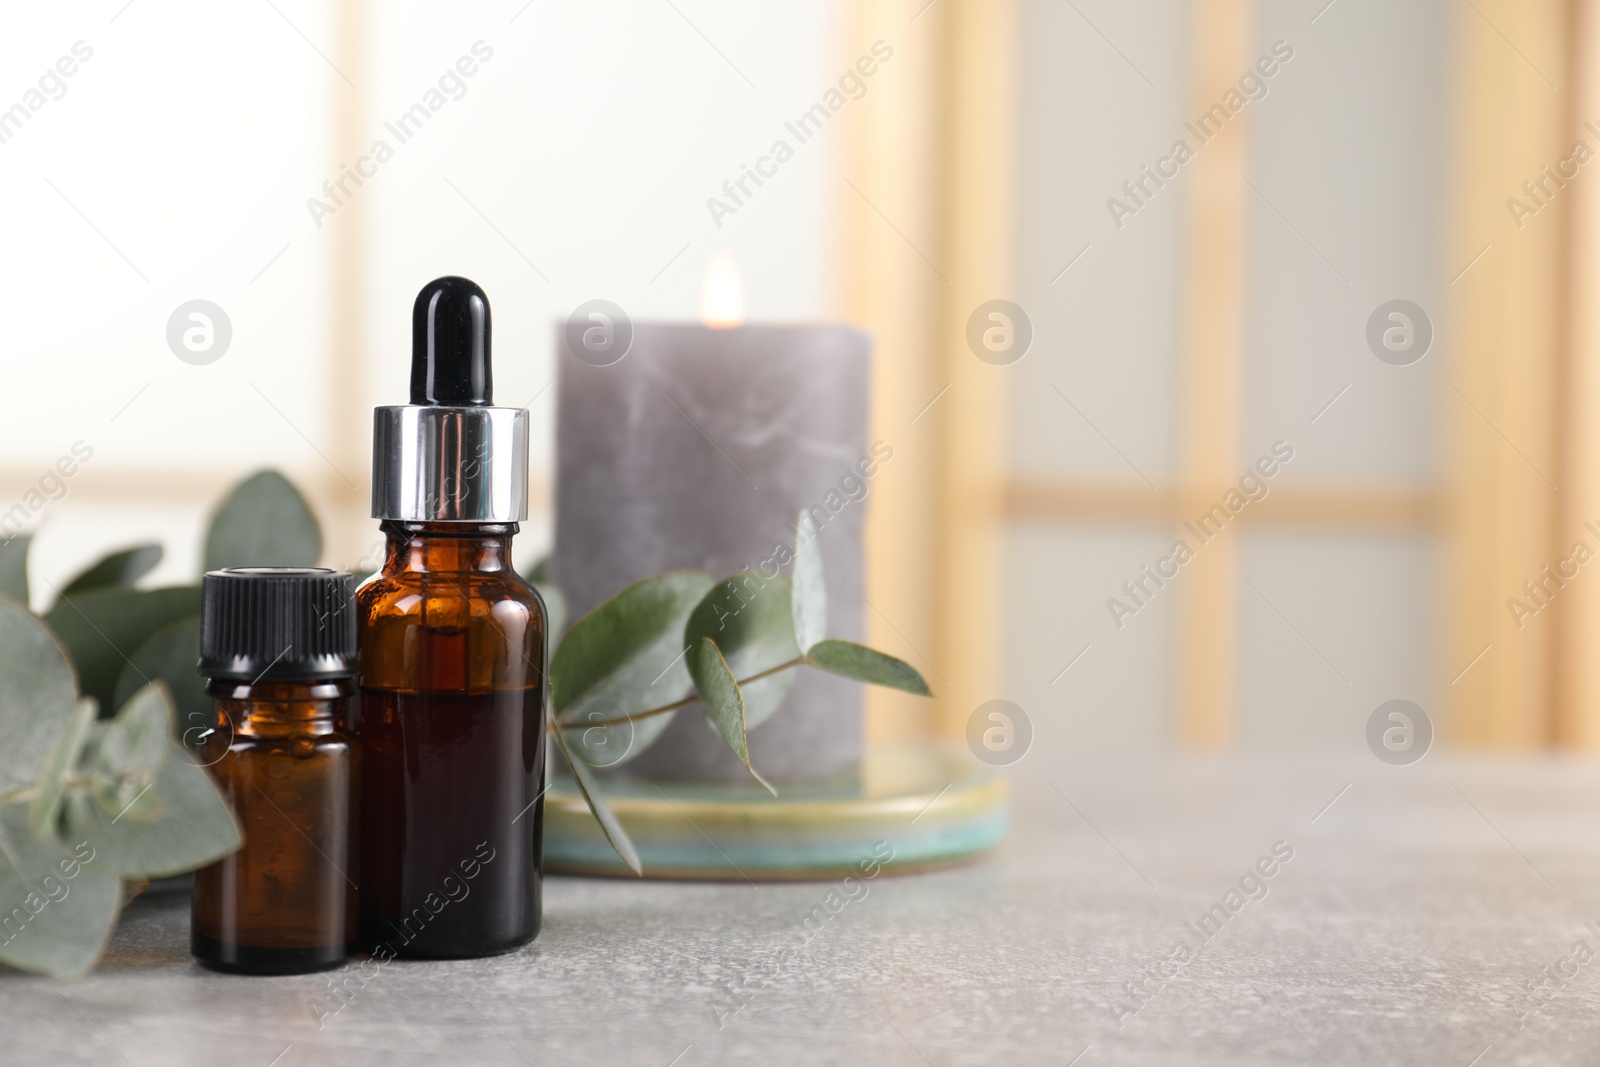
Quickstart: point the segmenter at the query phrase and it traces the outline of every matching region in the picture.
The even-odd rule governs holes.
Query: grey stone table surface
[[[1577,760],[1467,757],[1436,752],[1411,767],[1388,767],[1369,756],[1109,754],[1021,762],[1013,771],[1015,832],[999,850],[977,864],[931,873],[840,884],[708,884],[548,878],[543,933],[526,950],[493,960],[384,964],[362,985],[357,969],[268,980],[202,972],[186,957],[187,901],[181,894],[147,895],[132,904],[100,968],[76,983],[0,972],[0,1064],[227,1064],[231,1067],[392,1064],[847,1064],[1123,1064],[1496,1065],[1600,1063],[1600,765]],[[329,985],[340,980],[355,991],[335,1000]]]

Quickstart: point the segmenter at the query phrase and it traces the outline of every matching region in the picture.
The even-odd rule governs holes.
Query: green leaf
[[[531,583],[542,586],[550,581],[550,559],[548,556],[517,570]]]
[[[32,534],[17,534],[0,543],[0,594],[11,598],[24,606],[29,604],[29,586],[27,572],[27,559]]]
[[[552,723],[549,732],[555,739],[572,771],[587,805],[595,816],[609,843],[628,867],[642,877],[642,865],[636,849],[615,815],[601,798],[592,771],[582,759],[577,758],[564,735],[565,731]]]
[[[69,595],[106,587],[129,587],[156,566],[162,558],[163,550],[159,544],[150,543],[109,554],[76,576],[61,591],[61,595]]]
[[[121,707],[141,688],[150,682],[159,680],[166,684],[174,701],[178,732],[192,748],[198,744],[197,737],[212,725],[215,717],[213,700],[206,692],[204,680],[197,671],[200,619],[196,614],[157,629],[122,666],[115,688],[113,706]]]
[[[100,804],[80,802],[65,804],[64,835],[67,840],[88,842],[97,852],[97,862],[105,872],[128,878],[165,876],[189,871],[205,865],[238,848],[242,840],[239,828],[208,773],[196,764],[178,743],[166,740],[166,756],[144,795],[134,803],[153,805],[154,817],[138,822],[130,814],[108,813]],[[110,724],[96,723],[94,729],[103,735]]]
[[[236,486],[212,516],[205,540],[204,570],[245,566],[314,566],[321,555],[321,539],[317,521],[299,491],[277,471],[262,470]]]
[[[766,577],[754,571],[746,571],[717,585],[701,600],[687,622],[683,636],[683,647],[691,647],[701,638],[711,638],[737,678],[747,679],[798,658],[791,604],[791,582],[786,576]],[[747,725],[753,728],[769,718],[782,704],[795,680],[795,670],[784,670],[741,686]]]
[[[70,853],[54,840],[37,841],[28,833],[28,805],[0,805],[0,962],[65,980],[85,973],[104,950],[119,907],[119,880],[104,869],[94,849],[85,842]]]
[[[161,816],[160,797],[151,787],[167,758],[167,752],[173,733],[173,714],[170,694],[161,682],[153,682],[139,690],[99,733],[92,755],[80,763],[80,770],[93,782],[95,798],[109,814],[137,822],[152,822]]]
[[[855,643],[830,638],[813,646],[807,653],[807,662],[823,670],[867,683],[898,689],[918,695],[933,696],[921,674],[903,660]]]
[[[77,684],[64,650],[41,621],[18,602],[0,596],[0,686],[0,795],[32,785],[38,768],[69,722],[77,694]]]
[[[632,584],[576,622],[561,639],[551,662],[552,705],[560,722],[577,723],[608,720],[671,704],[689,695],[693,685],[683,661],[682,631],[688,616],[714,582],[706,573],[678,570]],[[572,742],[574,749],[591,763],[610,767],[645,750],[666,727],[675,714],[667,713],[613,727],[593,727]]]
[[[68,772],[75,769],[97,714],[97,706],[92,698],[82,698],[76,704],[63,732],[41,765],[35,780],[35,794],[29,809],[29,828],[33,838],[42,839],[52,836],[57,825]]]
[[[751,766],[748,748],[745,700],[733,673],[715,642],[710,637],[700,637],[689,648],[687,658],[690,672],[700,696],[706,720],[742,761],[751,775],[775,796],[777,791]]]
[[[60,598],[43,618],[65,646],[78,672],[82,694],[95,697],[105,715],[118,706],[115,700],[117,680],[124,666],[157,629],[200,611],[200,588],[184,586],[150,590],[102,589]]]
[[[797,526],[793,577],[792,610],[795,639],[800,651],[804,652],[826,637],[826,590],[819,536],[810,512],[802,509]]]

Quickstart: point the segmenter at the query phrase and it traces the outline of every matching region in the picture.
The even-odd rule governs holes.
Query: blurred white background
[[[122,0],[73,8],[17,6],[0,45],[7,106],[80,40],[93,55],[0,149],[0,195],[10,207],[0,278],[12,322],[4,365],[13,411],[0,427],[4,484],[15,498],[78,439],[95,454],[41,514],[32,570],[44,595],[104,547],[152,538],[168,547],[154,583],[193,578],[205,509],[227,484],[258,466],[279,466],[314,497],[328,524],[328,563],[352,565],[378,535],[365,513],[372,405],[403,401],[408,381],[411,299],[430,277],[457,272],[481,282],[494,304],[497,402],[534,407],[535,507],[524,540],[548,543],[554,327],[580,302],[603,294],[639,317],[697,317],[701,272],[716,247],[731,248],[744,268],[752,319],[810,319],[832,314],[828,213],[836,193],[830,130],[806,145],[751,207],[716,227],[704,204],[836,75],[828,5],[759,12],[733,4],[693,5],[697,23],[715,31],[714,47],[671,5],[386,4],[370,13],[364,49],[341,46],[334,5],[279,0],[230,6]],[[177,360],[164,341],[168,315],[191,298],[214,301],[232,320],[232,346],[216,363],[196,367]],[[339,109],[359,108],[354,143],[388,142],[395,154],[336,213],[316,219],[306,203],[358,157],[337,152]],[[359,351],[337,348],[333,325],[341,227],[360,227]],[[403,144],[386,129],[448,74],[446,104]],[[492,55],[467,79],[452,70],[477,44]]]

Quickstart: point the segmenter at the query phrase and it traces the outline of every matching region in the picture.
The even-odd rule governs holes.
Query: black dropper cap
[[[355,581],[351,573],[320,568],[250,567],[210,571],[203,578],[199,672],[202,676],[250,681],[320,680],[353,676],[356,672],[357,627],[354,600]]]
[[[490,406],[492,402],[491,345],[491,320],[489,303],[483,289],[469,279],[447,275],[425,285],[418,294],[413,308],[413,347],[410,394],[411,405],[450,406]]]
[[[446,275],[429,283],[418,293],[414,306],[410,403],[374,409],[371,515],[384,521],[506,523],[527,519],[527,410],[492,406],[490,305],[482,289],[468,279]]]

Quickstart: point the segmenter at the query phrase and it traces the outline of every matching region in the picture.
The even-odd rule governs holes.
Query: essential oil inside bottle
[[[376,409],[372,509],[388,539],[383,569],[358,591],[363,807],[361,946],[375,954],[441,958],[486,956],[511,951],[539,932],[544,750],[544,605],[510,565],[511,540],[526,512],[526,411],[492,407],[489,306],[480,288],[463,278],[440,278],[423,289],[415,303],[410,405]]]
[[[372,948],[383,943],[400,955],[452,958],[507,952],[535,937],[539,927],[542,806],[535,802],[543,756],[538,690],[504,691],[481,694],[411,693],[366,689],[363,693],[363,743],[373,765],[364,780],[363,803],[389,805],[386,815],[364,842],[365,879],[362,940]]]
[[[355,662],[354,580],[351,574],[318,569],[244,568],[209,573],[203,583],[201,668],[215,703],[216,719],[198,754],[239,819],[245,840],[241,849],[196,872],[192,907],[191,952],[200,963],[212,969],[249,974],[298,974],[338,966],[352,952],[356,933],[358,868],[356,794],[359,760],[349,722]]]

